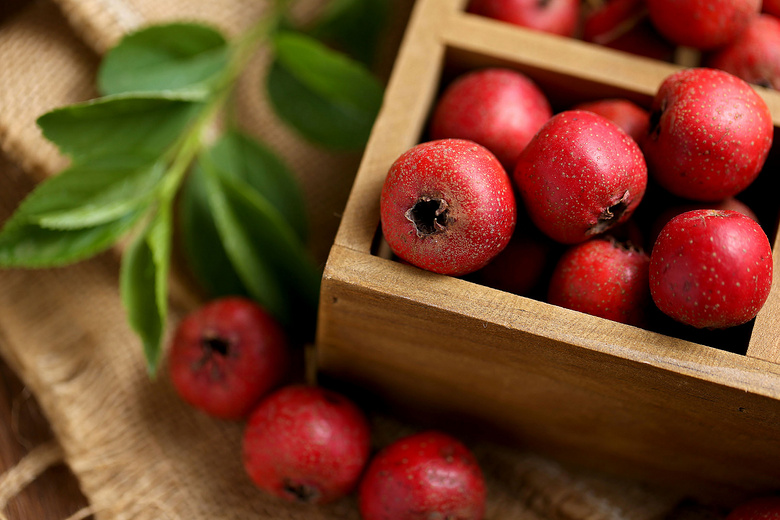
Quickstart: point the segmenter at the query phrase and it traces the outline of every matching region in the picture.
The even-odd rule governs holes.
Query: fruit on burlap
[[[772,144],[773,136],[772,116],[766,103],[747,82],[724,71],[708,68],[689,68],[673,73],[664,79],[652,101],[650,130],[641,143],[650,173],[663,188],[680,197],[700,201],[716,201],[738,194],[753,182],[762,169]]]
[[[623,323],[638,326],[644,325],[647,311],[652,303],[649,290],[649,256],[644,251],[630,243],[621,242],[608,235],[596,237],[585,242],[571,246],[560,258],[552,274],[548,290],[548,302],[552,304]]]
[[[442,139],[419,144],[404,152],[392,165],[383,183],[380,202],[380,215],[383,234],[393,252],[401,259],[413,265],[433,272],[455,276],[464,275],[481,268],[505,248],[513,233],[516,221],[516,202],[510,179],[495,155],[479,144],[464,139]]]
[[[483,475],[477,460],[468,448],[458,440],[443,432],[432,430],[406,436],[386,446],[372,458],[361,481],[358,492],[360,513],[364,520],[395,520],[439,519],[481,520],[485,513],[486,489]]]
[[[362,410],[345,395],[320,387],[303,385],[290,385],[277,390],[265,398],[249,416],[243,436],[243,464],[248,475],[257,487],[270,494],[289,501],[318,504],[331,502],[348,494],[355,488],[369,456],[370,442],[370,427]]]
[[[176,328],[168,354],[168,370],[175,389],[185,401],[213,416],[226,419],[245,418],[262,397],[287,377],[290,361],[286,334],[278,323],[267,311],[251,300],[240,297],[225,297],[210,301],[185,316]]]
[[[760,12],[761,0],[645,0],[650,18],[654,26],[664,37],[678,45],[704,50],[710,50],[728,44],[736,38]]]
[[[650,288],[653,301],[662,312],[679,322],[698,328],[721,329],[743,324],[755,317],[766,301],[770,291],[773,273],[772,251],[766,234],[755,220],[738,212],[730,210],[705,210],[687,211],[671,219],[662,229],[653,247],[650,262]]]
[[[455,138],[467,139],[479,143],[494,153],[508,172],[514,167],[518,155],[540,127],[552,116],[552,110],[546,96],[532,80],[523,74],[509,69],[499,68],[489,68],[475,71],[458,77],[449,85],[438,99],[431,119],[430,132],[432,139]]]
[[[726,517],[726,520],[780,520],[780,496],[772,495],[758,496],[745,501],[732,509]]]
[[[602,116],[587,111],[569,110],[557,114],[545,123],[521,154],[513,176],[528,213],[534,224],[552,239],[565,244],[582,242],[628,220],[644,196],[647,183],[647,167],[637,143],[613,122]]]

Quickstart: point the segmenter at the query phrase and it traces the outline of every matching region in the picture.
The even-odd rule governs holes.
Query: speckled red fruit
[[[769,495],[754,498],[746,501],[736,507],[726,516],[726,520],[780,520],[780,496],[775,496]]]
[[[168,370],[175,389],[185,401],[213,416],[228,419],[244,418],[264,395],[283,381],[288,372],[289,358],[287,339],[279,324],[262,308],[250,300],[237,297],[226,297],[209,302],[189,314],[178,324],[168,352]]]
[[[611,0],[600,5],[586,16],[583,23],[582,40],[622,51],[664,61],[671,61],[674,55],[674,45],[659,34],[650,21],[644,0]]]
[[[595,238],[571,247],[562,255],[553,272],[548,293],[548,303],[619,322],[638,326],[644,324],[646,312],[652,303],[650,296],[648,279],[649,257],[645,252],[629,244],[619,242],[613,238],[605,236]]]
[[[761,0],[645,0],[652,23],[664,37],[676,44],[704,50],[710,50],[730,43],[746,28],[751,20],[760,12]]]
[[[243,437],[243,462],[247,473],[256,486],[266,492],[290,501],[318,504],[331,502],[348,494],[355,488],[369,456],[370,444],[370,427],[362,411],[348,398],[338,393],[319,387],[300,385],[291,385],[277,390],[262,401],[249,417]]]
[[[468,8],[469,12],[535,30],[566,36],[573,36],[576,31],[579,17],[580,0],[471,0]]]
[[[468,274],[484,266],[506,246],[512,235],[516,221],[516,204],[510,179],[496,157],[484,147],[471,141],[458,139],[445,139],[422,143],[406,151],[393,163],[383,184],[380,202],[381,225],[385,239],[394,253],[410,264],[437,273],[456,276]]]
[[[738,194],[753,182],[763,167],[772,144],[773,134],[772,116],[764,100],[744,81],[724,71],[706,68],[682,69],[667,77],[660,86],[651,104],[651,124],[649,132],[641,144],[651,174],[667,191],[684,198],[700,201],[716,201]]]
[[[649,127],[649,119],[650,115],[648,111],[630,100],[618,98],[610,98],[581,103],[575,106],[574,109],[590,111],[607,118],[615,123],[638,143],[646,134]]]
[[[656,241],[651,254],[650,271],[650,285],[652,298],[660,310],[677,321],[698,328],[721,329],[743,324],[755,317],[764,304],[769,294],[772,280],[772,253],[766,234],[754,220],[736,211],[724,210],[694,210],[676,216],[665,225]]]
[[[553,114],[547,98],[531,79],[521,73],[507,69],[491,68],[475,71],[459,77],[445,89],[437,103],[432,116],[430,131],[432,139],[455,138],[467,139],[479,143],[494,153],[508,172],[513,168],[519,154],[536,132]]]
[[[439,519],[478,520],[484,518],[486,491],[482,472],[475,457],[461,442],[442,432],[426,431],[400,439],[382,449],[370,462],[361,481],[359,489],[359,508],[363,520],[400,520]]]
[[[731,43],[708,56],[706,64],[710,67],[724,70],[750,83],[774,89],[780,89],[780,20],[772,15],[762,14],[754,19],[743,32]]]
[[[514,172],[514,179],[529,215],[536,226],[553,239],[561,243],[574,244],[606,231],[629,218],[643,197],[647,182],[647,171],[644,159],[636,142],[611,121],[592,112],[573,110],[562,112],[552,117],[540,130],[521,154]]]

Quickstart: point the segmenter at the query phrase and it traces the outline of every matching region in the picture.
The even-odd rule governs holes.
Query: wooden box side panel
[[[544,304],[490,290],[473,290],[472,284],[456,280],[438,286],[436,297],[423,297],[429,274],[384,260],[337,248],[324,278],[317,357],[320,374],[352,383],[374,394],[403,414],[418,416],[449,414],[450,419],[472,419],[485,431],[502,432],[500,436],[565,460],[657,481],[697,487],[691,492],[740,494],[780,486],[780,409],[774,396],[764,394],[780,383],[780,373],[769,364],[754,360],[748,370],[734,369],[736,356],[684,342],[644,346],[639,339],[642,332],[636,329],[637,338],[614,337],[625,346],[599,345],[599,340],[624,328],[596,318],[578,322],[577,313],[563,311],[547,314]],[[600,328],[589,345],[578,344],[574,333],[568,343],[505,324],[514,314],[528,314],[523,320],[549,322],[540,326],[572,331]],[[713,381],[736,373],[738,388]],[[664,356],[667,369],[641,360]],[[696,367],[709,366],[711,373],[696,377]],[[649,353],[658,350],[680,349],[668,356]],[[623,348],[625,356],[618,359],[610,349]]]

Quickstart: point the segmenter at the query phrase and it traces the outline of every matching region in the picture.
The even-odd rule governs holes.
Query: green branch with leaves
[[[207,24],[177,23],[149,26],[126,36],[104,56],[98,74],[99,98],[53,110],[37,119],[44,136],[72,160],[68,168],[37,185],[0,229],[0,268],[51,268],[84,260],[127,240],[120,267],[120,293],[129,323],[141,340],[150,375],[154,375],[160,361],[168,307],[168,282],[173,247],[174,221],[180,222],[185,256],[199,282],[209,295],[244,294],[256,300],[288,327],[300,326],[301,316],[315,316],[321,274],[306,249],[308,226],[303,196],[292,172],[269,146],[231,126],[211,144],[204,138],[232,99],[231,93],[259,46],[268,45],[274,56],[265,78],[265,93],[279,118],[312,142],[334,150],[360,150],[365,144],[382,100],[383,88],[367,67],[376,48],[377,24],[386,14],[385,0],[335,0],[313,26],[298,28],[287,17],[287,2],[278,2],[250,29],[231,42]]]

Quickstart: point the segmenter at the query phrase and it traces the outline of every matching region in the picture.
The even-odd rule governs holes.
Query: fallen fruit
[[[402,259],[415,266],[437,273],[457,276],[468,274],[482,267],[503,250],[511,238],[516,222],[516,203],[510,179],[496,157],[484,147],[471,141],[459,139],[446,139],[422,143],[404,152],[391,166],[381,190],[380,209],[382,231],[392,251]]]
[[[767,299],[771,288],[773,266],[771,249],[767,236],[756,221],[738,212],[730,210],[693,210],[674,217],[664,226],[653,247],[650,263],[650,287],[653,300],[660,310],[677,321],[698,328],[721,329],[743,324],[755,317]]]
[[[461,520],[481,520],[485,513],[486,490],[482,472],[474,455],[458,440],[444,433],[436,431],[427,431],[402,438],[387,446],[374,456],[368,466],[359,486],[359,508],[363,520],[409,520],[441,518],[449,518]]]
[[[319,387],[300,385],[291,385],[280,389],[265,398],[250,415],[243,435],[243,462],[247,473],[256,486],[268,493],[290,501],[315,504],[328,503],[349,494],[356,486],[369,455],[370,443],[370,427],[362,411],[348,398],[338,393]]]
[[[278,323],[261,307],[249,299],[237,297],[225,297],[209,302],[187,315],[177,326],[168,353],[168,370],[175,389],[185,401],[213,416],[228,419],[244,418],[264,395],[283,381],[289,370],[289,355],[286,335]]]

